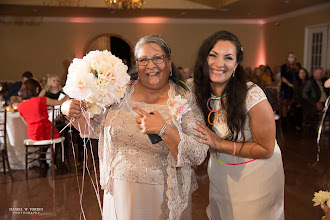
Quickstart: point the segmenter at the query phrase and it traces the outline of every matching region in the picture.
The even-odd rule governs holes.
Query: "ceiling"
[[[330,0],[145,0],[144,9],[128,10],[109,9],[103,0],[0,0],[0,16],[39,16],[62,17],[92,17],[115,18],[155,17],[178,18],[215,19],[265,19],[290,13],[305,9],[330,7]]]

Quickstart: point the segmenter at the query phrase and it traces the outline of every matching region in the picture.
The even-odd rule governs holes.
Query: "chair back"
[[[52,107],[48,107],[48,111],[50,115],[49,114],[49,118],[51,122],[51,138],[53,141],[54,137],[54,129],[56,126],[59,130],[59,127],[61,127],[63,122],[63,116],[60,110],[59,106],[50,106]]]
[[[5,151],[6,150],[7,144],[7,133],[6,129],[7,117],[7,111],[4,107],[3,109],[0,109],[0,143],[3,143],[4,147]],[[2,148],[1,150],[3,150]]]

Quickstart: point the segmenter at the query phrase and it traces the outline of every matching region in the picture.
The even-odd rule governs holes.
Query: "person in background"
[[[43,88],[39,94],[40,97],[44,96],[50,99],[56,100],[60,100],[64,101],[68,99],[68,97],[62,90],[62,88],[60,78],[56,75],[49,75],[46,81],[47,81],[44,88]],[[69,133],[71,133],[71,136],[74,136],[77,144],[78,150],[77,149],[78,155],[78,166],[82,165],[82,163],[84,155],[84,142],[82,138],[80,137],[79,132],[76,128],[65,125],[69,122],[63,117],[61,117],[56,121],[55,125],[58,130],[62,130],[65,126],[66,127],[62,132],[62,136],[67,137],[69,137]],[[64,143],[66,147],[65,149],[70,149],[69,142],[70,144],[70,138],[65,138]]]
[[[181,75],[183,75],[183,68],[180,66],[177,68]]]
[[[173,63],[171,50],[165,40],[158,35],[151,35],[141,38],[136,44],[134,53],[136,61],[136,70],[139,77],[129,87],[124,98],[117,104],[111,106],[102,114],[95,116],[90,123],[94,130],[89,136],[82,126],[80,130],[81,135],[99,139],[100,184],[104,190],[103,205],[103,219],[116,219],[120,220],[143,219],[161,220],[170,219],[192,219],[191,195],[196,189],[196,178],[192,166],[202,164],[207,154],[208,146],[199,142],[199,138],[195,137],[195,127],[198,121],[204,122],[202,113],[198,108],[195,97],[183,83],[181,75]],[[78,122],[82,125],[87,121],[81,115],[81,101],[70,99],[62,105],[62,112],[69,117],[76,118],[74,126],[78,127]],[[178,101],[171,101],[174,97],[185,100],[190,104],[191,111],[185,111],[182,116],[176,114],[180,107],[172,113],[172,104]],[[158,140],[151,142],[147,134],[158,134]]]
[[[260,87],[262,87],[261,76],[262,72],[261,71],[257,66],[253,71],[252,76],[252,82],[256,84]]]
[[[275,86],[281,86],[282,81],[281,78],[281,66],[276,66],[275,69]]]
[[[262,75],[264,73],[266,66],[264,65],[259,65],[258,69],[259,68],[261,72]]]
[[[209,122],[208,127],[201,123],[195,128],[198,132],[197,136],[201,138],[200,142],[209,145],[210,156],[208,168],[210,182],[208,214],[209,219],[220,220],[284,220],[284,175],[281,151],[275,140],[276,130],[273,111],[262,89],[255,84],[246,80],[245,72],[241,64],[243,60],[243,50],[239,39],[232,33],[225,31],[219,31],[207,38],[200,47],[194,69],[194,87],[198,103],[204,114],[204,119]]]
[[[273,75],[271,68],[267,65],[266,65],[264,69],[264,71],[261,76],[261,80],[262,84],[263,87],[272,86],[274,82]]]
[[[55,99],[58,100],[62,93],[62,100],[63,98],[67,99],[69,97],[63,93],[61,85],[60,78],[56,75],[51,75],[47,78],[47,82],[44,89],[43,88],[39,94],[39,96],[45,96],[51,99]]]
[[[325,88],[324,84],[327,79],[324,75],[323,68],[320,67],[315,69],[313,73],[313,77],[309,80],[306,83],[305,87],[303,88],[302,97],[304,98],[305,102],[303,113],[304,117],[304,122],[307,128],[311,128],[312,130],[316,130],[317,123],[316,125],[315,120],[316,113],[322,111],[323,107],[328,95],[329,95],[329,89]]]
[[[303,90],[309,77],[308,78],[308,73],[306,69],[305,68],[301,68],[298,73],[298,76],[294,83],[294,103],[293,103],[295,115],[295,127],[297,131],[300,131],[302,127],[303,117],[303,107],[305,103],[305,101],[302,96]]]
[[[39,81],[40,85],[42,88],[43,89],[44,89],[47,83],[47,80],[49,76],[45,77],[47,76],[43,76]]]
[[[20,94],[19,92],[24,81],[26,81],[28,79],[33,78],[33,76],[31,72],[27,71],[22,74],[22,78],[21,81],[14,83],[10,88],[8,92],[6,97],[5,98],[6,103],[9,104],[10,98],[13,96],[20,96]]]
[[[294,53],[293,52],[289,52],[287,58],[286,63],[281,66],[281,76],[282,82],[280,91],[281,105],[281,117],[283,125],[287,125],[287,117],[290,103],[293,98],[293,84],[298,74],[298,71],[301,67],[300,63],[296,62],[296,58]]]
[[[183,78],[185,81],[191,78],[192,78],[192,74],[189,67],[184,67],[182,71],[182,74]]]
[[[252,68],[249,66],[248,65],[245,69],[245,71],[247,78],[248,81],[252,81],[252,77],[253,73],[252,72]]]
[[[273,89],[270,87],[274,84],[273,74],[271,69],[267,64],[264,69],[264,71],[261,76],[262,89],[263,89],[265,93],[267,98],[273,109],[276,109],[274,108],[273,93]]]
[[[56,100],[45,97],[39,97],[38,95],[41,87],[38,81],[32,79],[28,79],[24,81],[20,90],[20,94],[23,100],[18,106],[17,110],[22,117],[25,121],[27,125],[27,132],[29,139],[38,141],[41,140],[46,140],[51,139],[51,128],[52,126],[49,118],[47,106],[53,106],[62,104],[64,100]],[[60,137],[58,130],[54,127],[54,138]],[[45,166],[48,167],[48,165],[44,159],[43,161]],[[46,156],[43,153],[42,156]]]

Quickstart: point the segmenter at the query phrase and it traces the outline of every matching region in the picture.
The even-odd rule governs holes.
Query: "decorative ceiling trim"
[[[288,13],[284,14],[263,19],[222,19],[194,18],[177,18],[155,17],[147,17],[125,18],[116,18],[94,17],[60,17],[46,16],[42,16],[42,23],[50,22],[57,23],[135,23],[156,24],[158,23],[163,24],[167,23],[172,24],[264,24],[299,16],[306,14],[328,9],[330,6],[330,2],[325,3],[298,10]],[[15,23],[10,21],[22,20],[22,17],[24,20],[24,16],[0,16],[0,23]],[[29,17],[34,17],[33,15]],[[25,17],[28,18],[29,16]]]
[[[149,17],[127,18],[106,18],[84,17],[74,17],[70,18],[66,17],[44,17],[43,22],[48,22],[71,23],[148,23],[152,24],[156,23],[185,24],[263,24],[263,19],[184,19],[176,18],[154,17]]]
[[[264,23],[269,23],[277,21],[282,20],[289,18],[300,16],[302,15],[311,13],[316,12],[322,10],[326,10],[324,9],[330,8],[330,2],[326,2],[328,3],[321,4],[314,6],[309,7],[297,10],[293,12],[288,13],[280,15],[267,18],[263,19],[262,19]]]

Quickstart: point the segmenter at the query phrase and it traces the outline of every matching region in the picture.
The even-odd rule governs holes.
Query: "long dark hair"
[[[307,70],[304,68],[300,68],[297,75],[296,81],[298,86],[302,86],[306,83],[309,78],[309,74]],[[305,72],[306,76],[305,80],[303,82],[300,78],[299,75],[300,70],[303,70]]]
[[[37,97],[40,91],[41,91],[41,87],[39,83],[39,82],[34,79],[31,78],[24,81],[20,90],[20,95],[24,101],[25,100],[30,99],[30,98]],[[37,88],[39,88],[39,89],[37,92]]]
[[[138,51],[143,45],[153,43],[157,44],[162,49],[165,54],[166,58],[170,59],[172,57],[170,48],[166,41],[159,35],[148,35],[150,36],[145,36],[140,39],[135,46],[134,53],[135,59],[137,59]],[[169,78],[170,79],[175,83],[185,89],[188,89],[179,81],[183,81],[183,78],[180,72],[174,64],[173,60],[171,65],[172,69],[172,73]],[[129,71],[130,77],[134,80],[138,78],[138,68],[136,62]]]
[[[240,133],[243,138],[243,142],[245,142],[244,127],[246,120],[246,114],[245,101],[247,92],[246,77],[245,72],[241,64],[243,60],[243,49],[239,40],[235,35],[227,31],[220,31],[213,34],[206,39],[200,47],[194,69],[194,76],[195,92],[199,106],[203,112],[205,120],[207,121],[209,113],[210,112],[207,107],[207,100],[211,97],[212,91],[210,84],[211,82],[209,76],[209,68],[207,60],[209,53],[218,41],[230,41],[235,45],[236,49],[237,67],[235,71],[235,76],[231,77],[221,95],[227,94],[224,100],[221,98],[221,103],[227,115],[227,125],[231,133],[224,139],[230,139],[236,142]],[[214,114],[212,114],[209,121],[214,121]],[[208,125],[210,129],[213,126]]]

